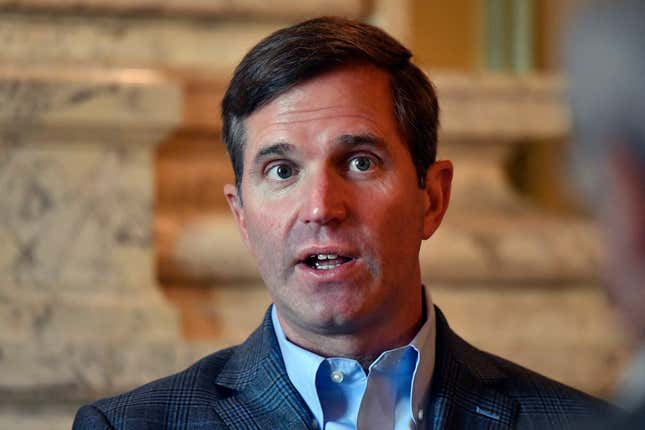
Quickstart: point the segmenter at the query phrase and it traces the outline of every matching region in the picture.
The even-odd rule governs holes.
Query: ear
[[[232,184],[225,184],[223,190],[229,207],[234,216],[238,226],[242,239],[247,247],[249,246],[248,235],[246,227],[244,209],[242,205],[241,197],[238,195],[238,191],[236,186]]]
[[[439,226],[448,207],[450,197],[453,172],[453,164],[448,160],[440,160],[434,162],[428,169],[426,173],[424,190],[425,194],[424,223],[423,240],[428,239]]]

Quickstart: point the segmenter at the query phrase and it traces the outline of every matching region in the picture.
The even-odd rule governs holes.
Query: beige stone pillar
[[[43,406],[68,402],[73,404],[126,389],[179,369],[201,353],[185,346],[178,337],[176,313],[162,297],[154,279],[152,226],[153,190],[152,156],[155,146],[179,123],[182,99],[177,87],[157,75],[140,71],[104,72],[57,70],[4,70],[0,74],[0,251],[0,406],[37,404]]]

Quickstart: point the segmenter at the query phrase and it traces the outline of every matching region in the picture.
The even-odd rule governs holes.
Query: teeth
[[[325,264],[317,262],[315,264],[317,270],[327,270],[335,268],[340,266],[341,265],[340,263],[332,264]]]
[[[326,270],[333,269],[340,266],[346,262],[344,258],[339,258],[338,254],[334,254],[330,253],[324,254],[312,254],[309,258],[309,264],[313,266],[316,270]]]

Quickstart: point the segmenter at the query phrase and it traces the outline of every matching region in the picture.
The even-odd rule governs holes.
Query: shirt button
[[[339,384],[343,382],[344,376],[344,374],[340,371],[336,370],[331,373],[331,380],[334,382]]]
[[[424,416],[424,412],[423,409],[419,409],[417,413],[417,419],[420,421],[422,421]]]

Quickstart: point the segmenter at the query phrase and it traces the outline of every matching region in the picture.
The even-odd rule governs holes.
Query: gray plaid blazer
[[[127,393],[82,407],[76,415],[73,430],[102,429],[134,430],[279,429],[289,430],[317,428],[313,415],[288,378],[274,332],[269,311],[261,325],[243,344],[209,355],[182,372],[150,383]],[[441,312],[437,309],[437,339],[436,362],[425,415],[418,428],[423,429],[475,429],[499,430],[506,429],[539,430],[580,428],[581,422],[606,410],[606,404],[594,398],[500,358],[476,349],[452,332]]]

